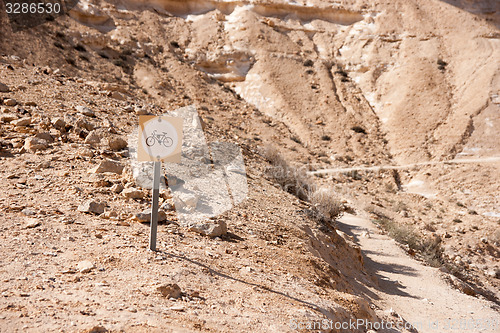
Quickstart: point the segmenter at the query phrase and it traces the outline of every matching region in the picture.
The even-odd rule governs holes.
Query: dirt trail
[[[400,165],[386,165],[366,167],[355,167],[345,168],[325,169],[308,172],[312,175],[344,172],[359,171],[371,171],[394,170],[401,170],[410,169],[423,166],[429,166],[443,164],[456,164],[479,163],[496,163],[500,162],[500,157],[493,156],[491,157],[478,158],[468,159],[457,159],[445,161],[434,161],[415,163]]]
[[[376,304],[387,311],[393,310],[393,314],[401,316],[408,323],[413,324],[419,333],[434,332],[498,332],[500,328],[500,313],[492,308],[492,303],[466,295],[452,288],[445,282],[439,269],[426,266],[410,257],[389,237],[380,233],[376,226],[367,219],[347,214],[340,220],[339,229],[351,236],[359,243],[363,253],[367,270],[377,276],[380,290],[368,287],[375,296],[373,300]],[[480,325],[477,329],[471,326],[473,322]],[[486,320],[490,320],[491,326],[482,327],[487,324]],[[470,326],[465,327],[460,325],[465,323]]]

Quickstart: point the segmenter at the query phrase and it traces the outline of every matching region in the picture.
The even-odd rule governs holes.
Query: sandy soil
[[[291,332],[290,321],[392,319],[407,320],[498,318],[500,291],[500,137],[499,14],[497,1],[440,1],[436,0],[360,1],[279,1],[95,1],[81,2],[69,15],[22,32],[12,32],[3,11],[0,15],[0,118],[1,262],[0,331],[260,331]],[[215,220],[228,225],[228,234],[212,239],[195,233],[178,221],[174,210],[165,212],[170,223],[160,226],[159,253],[147,252],[147,225],[137,223],[136,214],[149,207],[150,191],[139,187],[133,176],[126,142],[142,113],[161,114],[189,104],[197,107],[208,141],[227,141],[241,146],[248,174],[249,198]],[[310,218],[311,205],[280,189],[265,172],[270,166],[260,152],[268,146],[276,146],[295,168],[310,171],[315,184],[325,188],[352,213],[339,222],[325,224]],[[422,253],[395,243],[373,228],[372,222],[389,221],[405,230],[409,227],[421,241],[433,241],[440,249],[432,262],[441,269],[425,266]],[[103,215],[78,212],[77,207],[88,198],[105,204]],[[106,159],[125,167],[119,174],[88,172]],[[174,282],[183,290],[180,299],[167,299],[156,288]],[[119,192],[124,188],[138,188],[138,198],[128,198]],[[169,191],[162,193],[162,204],[173,202]]]

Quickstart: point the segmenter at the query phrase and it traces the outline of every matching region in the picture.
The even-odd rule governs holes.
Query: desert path
[[[386,165],[366,167],[334,168],[324,169],[313,171],[307,173],[311,175],[322,174],[336,173],[358,171],[372,171],[395,170],[403,170],[410,169],[418,167],[445,164],[456,164],[479,163],[500,163],[500,156],[494,156],[490,157],[477,158],[463,159],[456,159],[445,161],[433,161],[416,163],[400,165]]]
[[[407,322],[414,325],[418,333],[437,332],[500,332],[500,313],[492,308],[494,304],[485,300],[466,295],[451,287],[443,279],[440,271],[436,268],[426,266],[410,257],[389,236],[381,234],[378,228],[368,219],[347,214],[340,219],[339,229],[352,236],[359,245],[363,253],[367,271],[377,276],[379,286],[379,290],[367,287],[380,298],[373,301],[384,310],[392,309]],[[473,320],[478,321],[482,324],[487,320],[493,321],[494,325],[486,328],[475,328],[445,327],[451,323],[458,325],[465,322],[471,325]]]

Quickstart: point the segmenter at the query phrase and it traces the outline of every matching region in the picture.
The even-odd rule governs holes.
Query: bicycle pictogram
[[[162,134],[157,134],[157,130],[154,130],[151,134],[151,135],[146,138],[146,144],[149,148],[150,147],[154,145],[158,142],[158,144],[163,145],[168,148],[172,146],[173,144],[173,140],[171,137],[167,136],[167,132],[162,132]]]

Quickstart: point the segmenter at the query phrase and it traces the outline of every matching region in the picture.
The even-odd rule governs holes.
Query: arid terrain
[[[500,332],[500,2],[493,0],[337,0],[250,0],[246,1],[216,0],[94,0],[79,2],[67,15],[28,29],[13,31],[1,2],[0,6],[0,332],[356,332],[437,332],[428,323],[460,321],[472,324],[466,329],[440,326],[439,332]],[[199,118],[187,123],[200,125],[208,142],[230,142],[242,148],[249,196],[231,209],[206,221],[202,228],[215,228],[219,232],[205,233],[177,218],[180,204],[196,206],[205,202],[180,202],[169,188],[161,189],[160,203],[163,220],[158,229],[158,252],[148,251],[151,190],[142,186],[132,152],[139,115],[164,115],[187,105],[196,108]],[[359,320],[400,323],[401,328],[306,327],[324,320],[339,323]],[[184,185],[176,179],[166,177],[171,188]]]

